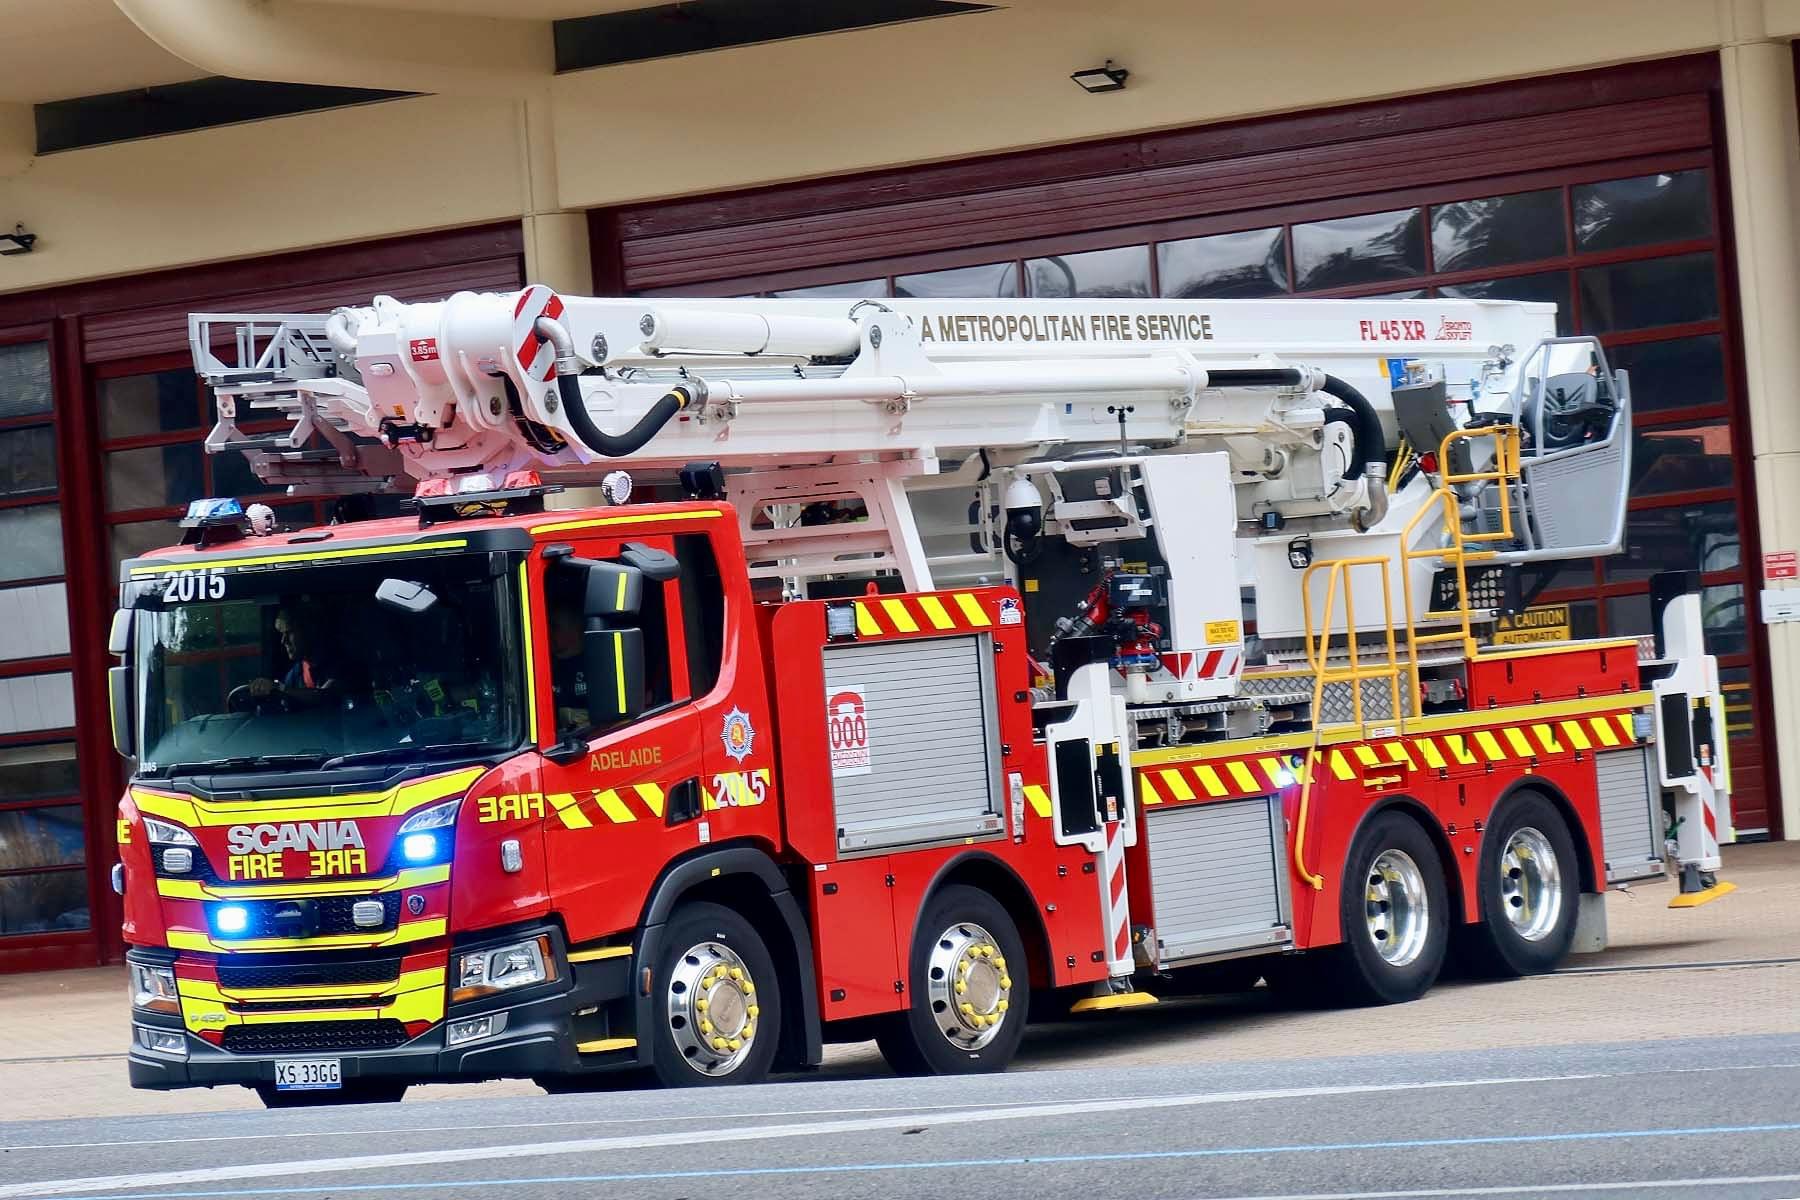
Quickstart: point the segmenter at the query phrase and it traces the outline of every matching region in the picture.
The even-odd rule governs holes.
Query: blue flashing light
[[[414,833],[406,836],[402,842],[402,856],[409,862],[416,863],[429,862],[438,856],[438,840],[433,833]]]
[[[214,911],[214,924],[217,932],[222,935],[233,936],[245,933],[249,925],[249,909],[240,905],[224,905]]]
[[[219,522],[235,521],[243,518],[245,514],[241,504],[236,498],[206,498],[189,502],[182,524],[187,525],[198,525]]]

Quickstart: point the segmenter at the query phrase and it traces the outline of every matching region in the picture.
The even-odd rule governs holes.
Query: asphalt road
[[[388,1106],[0,1124],[0,1196],[155,1197],[493,1197],[496,1186],[531,1200],[564,1196],[656,1198],[781,1196],[784,1200],[951,1195],[1061,1197],[1589,1196],[1800,1197],[1800,1036],[1781,1036],[1437,1054],[1031,1072],[955,1079],[820,1079],[716,1090],[453,1100]]]

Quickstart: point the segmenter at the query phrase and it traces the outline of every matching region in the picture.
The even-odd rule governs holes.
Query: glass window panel
[[[1646,592],[1623,596],[1615,596],[1607,599],[1608,636],[1642,636],[1653,632],[1650,598]]]
[[[1027,294],[1040,297],[1133,299],[1149,297],[1150,292],[1148,246],[1130,246],[1026,260]]]
[[[0,747],[0,803],[6,803],[78,795],[79,777],[75,744],[71,742],[56,742],[36,745]]]
[[[6,549],[0,556],[0,582],[61,575],[63,571],[63,539],[59,504],[47,504],[0,510],[0,545]]]
[[[1701,602],[1705,647],[1711,653],[1716,655],[1744,653],[1747,649],[1746,599],[1743,585],[1732,584],[1706,587],[1702,590]]]
[[[53,404],[49,344],[42,341],[0,346],[0,419],[11,418],[51,412]]]
[[[0,588],[0,662],[67,654],[69,650],[69,610],[66,583],[60,582]]]
[[[1557,333],[1565,335],[1572,332],[1570,289],[1570,274],[1565,271],[1551,271],[1438,287],[1438,294],[1443,297],[1465,299],[1494,299],[1549,302],[1557,305]]]
[[[87,873],[84,867],[69,870],[5,877],[0,877],[0,935],[11,935],[88,929],[90,922],[87,889]]]
[[[66,672],[0,678],[0,735],[69,728],[75,725],[72,675]]]
[[[876,298],[889,296],[888,285],[886,278],[816,285],[777,291],[770,294],[778,298],[807,298],[818,299],[841,298]]]
[[[1597,333],[1700,321],[1718,317],[1719,309],[1713,254],[1703,253],[1637,261],[1583,269],[1579,273],[1584,332]]]
[[[282,491],[285,485],[270,485],[257,478],[246,455],[234,451],[205,456],[212,473],[212,482],[205,490],[207,495],[241,498]]]
[[[129,558],[140,556],[152,550],[178,543],[181,531],[176,520],[157,520],[115,525],[110,532],[112,576],[116,580],[119,563]]]
[[[1568,252],[1560,188],[1438,205],[1430,211],[1434,269],[1440,272],[1466,270],[1557,257]]]
[[[1724,404],[1726,397],[1721,335],[1712,334],[1608,348],[1606,352],[1609,365],[1629,371],[1632,408],[1636,413],[1695,406]]]
[[[1733,481],[1732,440],[1726,418],[1717,418],[1635,429],[1632,456],[1632,495],[1645,496],[1731,486]]]
[[[901,276],[895,278],[895,294],[900,297],[943,298],[1014,297],[1019,294],[1015,263],[1007,262]]]
[[[73,865],[84,862],[83,814],[79,804],[0,810],[0,873],[27,868]]]
[[[1678,570],[1722,571],[1739,566],[1739,533],[1735,504],[1722,501],[1711,503],[1638,510],[1628,513],[1624,551],[1605,560],[1607,576],[1614,580],[1646,580],[1656,572]]]
[[[53,429],[49,424],[19,429],[0,431],[0,497],[15,497],[54,491],[57,485],[57,470]]]
[[[183,505],[205,494],[203,467],[204,450],[199,442],[167,446],[157,446],[111,452],[105,456],[105,470],[107,505],[113,511]]]
[[[1422,209],[1409,209],[1296,225],[1292,227],[1296,290],[1306,291],[1407,278],[1425,272],[1425,235]]]
[[[99,381],[98,400],[102,438],[109,439],[198,428],[201,417],[196,375],[190,370],[172,370]]]
[[[1755,733],[1754,719],[1755,711],[1751,689],[1750,671],[1748,667],[1720,668],[1719,675],[1725,710],[1725,718],[1729,735],[1735,737],[1749,736]]]
[[[1278,295],[1287,292],[1289,283],[1282,227],[1271,228],[1160,243],[1156,249],[1161,295],[1174,298],[1253,298]]]
[[[1574,186],[1573,198],[1576,241],[1579,251],[1593,251],[1705,237],[1713,232],[1708,171],[1699,169]]]

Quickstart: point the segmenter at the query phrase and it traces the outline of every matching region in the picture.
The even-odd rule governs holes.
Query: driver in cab
[[[318,621],[310,610],[294,604],[285,604],[278,610],[274,625],[281,647],[291,664],[286,673],[278,680],[266,677],[251,680],[248,686],[251,697],[262,699],[275,694],[302,704],[320,698],[320,694],[334,687],[338,682],[318,658],[318,649],[322,641],[317,635]]]

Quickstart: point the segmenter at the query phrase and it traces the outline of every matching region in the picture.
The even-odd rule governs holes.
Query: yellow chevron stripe
[[[1477,730],[1474,735],[1477,745],[1485,756],[1491,761],[1497,761],[1505,758],[1505,753],[1492,733],[1486,730]]]
[[[1604,746],[1611,747],[1619,745],[1620,741],[1617,731],[1608,719],[1603,717],[1596,717],[1589,720],[1590,725]]]
[[[665,795],[663,789],[656,783],[643,783],[635,785],[635,789],[640,799],[655,817],[660,818],[664,815],[664,807]]]
[[[881,601],[883,610],[897,630],[904,633],[915,633],[919,631],[919,626],[904,602],[895,598],[886,598]]]
[[[1634,719],[1629,714],[1618,714],[1616,719],[1626,744],[1634,744],[1636,740]]]
[[[1468,749],[1465,737],[1459,734],[1444,735],[1444,741],[1460,765],[1474,765],[1479,761],[1472,752]]]
[[[955,622],[943,605],[942,601],[935,595],[919,596],[919,605],[935,629],[942,630],[954,628]]]
[[[1191,801],[1197,797],[1179,769],[1171,769],[1161,772],[1162,780],[1173,798],[1179,802]]]
[[[1211,797],[1223,797],[1230,793],[1221,781],[1216,771],[1211,765],[1201,764],[1191,769],[1193,773]]]
[[[1571,720],[1565,720],[1560,723],[1563,732],[1577,751],[1585,751],[1591,749],[1592,744],[1583,730],[1579,721]]]
[[[607,818],[615,823],[631,823],[637,819],[636,815],[626,806],[616,790],[608,789],[596,794],[595,801]]]
[[[1529,742],[1524,736],[1521,730],[1516,727],[1507,726],[1502,731],[1515,754],[1521,757],[1532,757],[1535,753]]]
[[[1412,770],[1418,770],[1418,765],[1404,742],[1395,741],[1386,744],[1391,762],[1395,765],[1399,765],[1403,762]]]
[[[1375,752],[1374,748],[1366,744],[1358,744],[1353,747],[1353,752],[1364,766],[1371,767],[1383,765]]]
[[[976,597],[969,593],[955,593],[954,597],[963,615],[973,627],[987,627],[991,625],[991,620]]]
[[[1428,767],[1439,770],[1446,769],[1448,764],[1431,739],[1423,736],[1415,741],[1415,746],[1420,752]]]
[[[1252,792],[1261,790],[1260,786],[1243,762],[1235,760],[1228,764],[1228,770],[1241,791]]]
[[[1533,732],[1539,742],[1547,753],[1558,754],[1566,752],[1565,748],[1556,737],[1554,728],[1548,724],[1539,724],[1532,727]]]
[[[1162,798],[1155,789],[1150,772],[1139,773],[1138,780],[1138,795],[1145,807],[1162,804]]]
[[[592,828],[592,823],[588,816],[582,811],[575,797],[568,793],[548,793],[545,797],[546,801],[555,809],[564,826],[570,829]]]
[[[1341,750],[1333,748],[1330,753],[1330,766],[1335,777],[1341,781],[1347,781],[1354,778],[1355,774]]]
[[[1042,818],[1048,818],[1051,814],[1051,806],[1049,797],[1046,789],[1039,785],[1025,785],[1025,797],[1035,815]]]
[[[875,620],[867,605],[859,600],[854,605],[858,635],[867,637],[880,635],[884,632],[881,627]]]
[[[1282,761],[1272,757],[1265,757],[1258,760],[1258,764],[1268,781],[1270,787],[1278,790],[1288,785],[1283,782],[1284,771],[1291,777],[1292,773],[1288,771]]]

